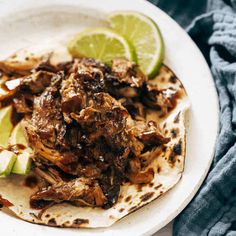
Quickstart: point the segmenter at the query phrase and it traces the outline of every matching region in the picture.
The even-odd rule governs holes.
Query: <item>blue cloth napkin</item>
[[[214,160],[208,175],[201,188],[195,197],[182,213],[176,218],[173,228],[173,235],[178,236],[205,236],[203,235],[218,236],[224,235],[231,236],[236,235],[236,134],[236,0],[150,0],[169,14],[184,27],[188,26],[186,30],[202,51],[210,66],[215,82],[219,97],[220,109],[220,129],[216,147]]]

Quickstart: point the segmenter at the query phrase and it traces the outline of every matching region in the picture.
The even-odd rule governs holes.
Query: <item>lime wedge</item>
[[[89,57],[97,59],[105,63],[110,64],[114,58],[125,58],[135,62],[135,58],[136,60],[135,52],[131,44],[122,36],[112,30],[105,28],[95,28],[84,31],[80,33],[70,42],[68,46],[68,50],[72,56],[77,57],[83,56],[84,57]]]
[[[28,145],[27,139],[26,137],[23,128],[22,130],[21,122],[17,124],[14,128],[12,132],[10,137],[9,142],[12,145],[21,144],[25,146],[26,148]]]
[[[10,136],[11,132],[13,128],[13,126],[11,120],[12,110],[12,106],[10,106],[0,109],[0,146],[5,147],[9,146],[8,145],[8,140]]]
[[[110,25],[114,30],[127,38],[133,45],[135,49],[137,55],[138,63],[142,71],[150,77],[155,76],[159,69],[162,63],[164,56],[164,45],[161,33],[158,27],[154,21],[148,17],[142,14],[135,12],[125,11],[120,12],[115,12],[111,14],[108,18]]]

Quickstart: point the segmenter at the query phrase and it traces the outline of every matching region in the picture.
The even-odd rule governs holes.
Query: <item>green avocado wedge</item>
[[[24,175],[28,174],[30,170],[31,162],[31,157],[33,153],[32,149],[28,147],[28,142],[23,129],[22,126],[21,122],[19,122],[14,128],[9,139],[9,144],[11,145],[15,145],[19,144],[23,145],[26,149],[24,149],[21,153],[17,155],[17,158],[15,162],[11,172],[15,174]]]
[[[13,109],[12,106],[10,106],[0,109],[0,147],[4,150],[0,152],[0,177],[5,177],[12,173],[16,174],[25,175],[29,173],[31,164],[31,157],[33,153],[32,149],[28,147],[28,142],[23,129],[21,125],[21,122],[17,124],[14,128],[11,122],[11,118]],[[13,152],[4,149],[8,149],[8,145],[19,145],[19,144],[24,146],[18,155]]]
[[[16,154],[12,152],[7,150],[3,150],[0,154],[0,177],[5,177],[10,174],[14,164],[15,164],[15,162],[17,158]]]
[[[12,106],[10,106],[0,109],[0,146],[6,148],[8,146],[8,142],[11,132],[13,128],[13,126],[11,120],[12,110],[13,110]]]
[[[30,170],[31,162],[32,149],[28,148],[20,154],[18,156],[15,162],[11,172],[15,174],[24,175],[28,174]]]

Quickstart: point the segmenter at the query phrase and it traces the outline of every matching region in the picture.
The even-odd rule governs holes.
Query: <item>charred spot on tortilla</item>
[[[48,222],[48,225],[55,226],[57,225],[56,220],[55,218],[51,218]]]
[[[179,121],[180,111],[176,116],[174,120],[174,123],[179,123]]]
[[[176,152],[175,154],[174,150],[172,150],[169,156],[168,161],[171,167],[174,167],[174,165],[177,159]]]
[[[154,189],[157,190],[162,186],[162,184],[160,184],[156,186],[155,185]]]
[[[112,219],[116,219],[116,217],[112,215],[110,215],[109,218]]]
[[[182,154],[182,142],[180,139],[179,143],[175,144],[174,143],[173,149],[170,154],[168,160],[169,164],[173,167],[173,166],[175,163],[175,162],[179,160],[178,157],[179,156],[183,155]]]
[[[142,202],[146,202],[147,201],[151,198],[153,197],[154,193],[155,192],[149,192],[151,193],[147,193],[141,196],[140,199]]]
[[[174,85],[177,81],[178,80],[176,76],[175,75],[171,75],[169,79],[170,84],[171,83],[174,83]]]
[[[178,137],[179,130],[177,129],[179,128],[174,128],[171,130],[172,138],[174,138]]]
[[[182,145],[181,141],[177,144],[175,144],[173,150],[176,155],[181,155],[182,153]]]
[[[89,224],[89,220],[87,219],[82,219],[78,218],[73,221],[73,225],[78,226],[80,226],[85,224]]]
[[[29,69],[29,63],[33,60],[29,57],[27,68],[21,71],[20,61],[17,64],[17,68],[9,67],[5,71],[8,75],[13,74],[12,78],[19,75],[24,75],[16,93],[14,93],[1,103],[10,105],[12,98],[17,102],[12,101],[16,113],[21,112],[19,116],[28,138],[30,147],[34,150],[35,154],[31,171],[37,175],[37,181],[29,175],[21,186],[27,197],[21,207],[15,198],[13,204],[20,208],[18,212],[13,208],[16,214],[23,219],[36,223],[64,227],[101,227],[109,226],[129,213],[134,211],[152,201],[175,185],[177,177],[175,169],[183,165],[175,165],[174,155],[179,156],[176,160],[184,161],[185,139],[182,129],[184,109],[179,105],[186,96],[185,91],[180,91],[180,82],[169,68],[163,65],[156,79],[147,80],[146,76],[137,70],[138,66],[126,60],[113,62],[112,67],[90,58],[78,58],[56,65],[50,64],[50,60],[35,60],[33,68]],[[171,180],[170,186],[166,186],[158,177],[166,173]],[[36,211],[40,214],[18,214],[25,209],[32,213]],[[177,138],[183,142],[180,147],[173,144]],[[4,196],[10,196],[8,189],[4,189]],[[0,180],[0,184],[5,181],[12,186],[16,183],[10,183],[6,180]],[[122,70],[122,74],[116,74],[118,70]],[[92,214],[86,212],[90,207]],[[28,207],[29,200],[33,209]],[[120,64],[126,65],[121,69]],[[98,217],[102,220],[97,221]],[[176,122],[174,126],[174,117]]]
[[[125,202],[130,202],[130,201],[132,198],[132,196],[129,196],[125,198]]]
[[[126,209],[122,208],[118,210],[120,211],[119,212],[121,213]]]
[[[30,213],[30,215],[34,217],[35,219],[40,220],[40,217],[34,213]]]

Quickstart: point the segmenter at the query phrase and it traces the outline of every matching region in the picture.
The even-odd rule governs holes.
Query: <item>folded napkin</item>
[[[215,82],[219,97],[220,109],[220,129],[216,147],[214,160],[208,175],[201,188],[195,197],[182,213],[176,218],[173,228],[173,235],[180,236],[202,236],[206,235],[215,236],[225,235],[230,236],[236,235],[236,137],[236,0],[151,0],[149,1],[160,7],[185,27],[192,21],[192,23],[186,29],[189,34],[199,47],[207,60],[211,69]]]

